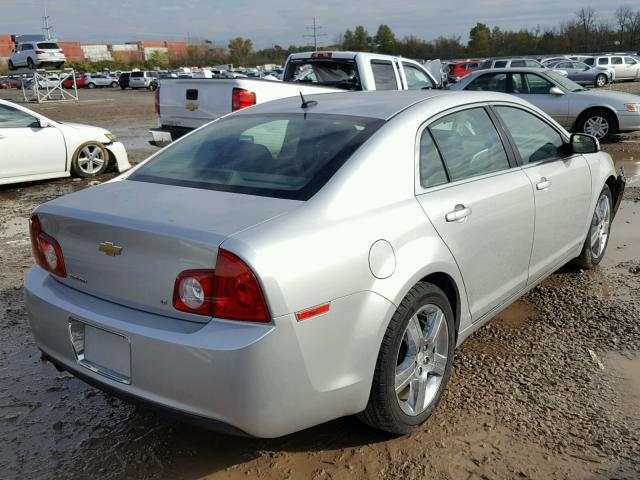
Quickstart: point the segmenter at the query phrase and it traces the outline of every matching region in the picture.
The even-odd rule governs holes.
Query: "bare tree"
[[[615,19],[617,24],[619,28],[619,32],[620,36],[619,38],[621,46],[625,44],[625,32],[628,32],[630,23],[633,19],[634,13],[630,7],[626,6],[622,6],[617,8],[615,14]]]
[[[576,14],[578,23],[580,27],[582,36],[581,42],[583,48],[588,49],[590,43],[589,39],[590,35],[593,31],[595,26],[596,17],[596,13],[594,9],[590,7],[582,7]]]

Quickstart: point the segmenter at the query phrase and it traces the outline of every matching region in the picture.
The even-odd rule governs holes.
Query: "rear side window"
[[[511,63],[511,67],[524,67],[525,65],[525,61],[523,60],[513,60]]]
[[[451,181],[455,181],[499,171],[510,167],[504,147],[497,131],[486,111],[482,108],[475,108],[450,114],[434,122],[429,129],[441,153]]]
[[[43,43],[38,43],[38,48],[43,49],[59,49],[59,47],[57,43],[53,42],[47,42]]]
[[[376,90],[398,90],[398,86],[394,67],[391,61],[371,60],[371,66]]]
[[[496,61],[494,65],[494,68],[502,68],[506,67],[507,63],[507,61]]]
[[[623,63],[623,59],[620,57],[612,57],[611,60],[611,64],[614,65],[622,65]]]
[[[362,143],[385,122],[377,119],[336,115],[317,115],[309,114],[236,115],[212,123],[171,145],[141,167],[128,178],[132,180],[281,198],[307,200],[323,186]]]
[[[543,66],[538,62],[534,60],[525,60],[525,66],[528,67],[535,68],[539,68]]]
[[[609,59],[607,58],[599,58],[598,61],[598,65],[608,65],[609,63]]]
[[[513,107],[497,106],[495,108],[512,137],[520,154],[523,164],[534,163],[534,162],[555,160],[564,156],[565,150],[564,142],[560,134],[545,122],[529,112]]]
[[[470,82],[464,90],[486,91],[507,92],[507,73],[496,73],[494,74],[486,74],[482,75]]]
[[[420,183],[423,188],[427,188],[447,183],[448,179],[440,154],[433,139],[429,129],[425,129],[422,134],[420,144],[420,155],[419,159],[420,175]]]
[[[584,58],[584,63],[590,66],[593,66],[594,64],[594,58],[586,58],[585,60]]]

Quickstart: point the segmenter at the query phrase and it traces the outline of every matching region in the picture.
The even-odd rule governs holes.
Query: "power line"
[[[322,29],[322,26],[318,26],[316,23],[316,17],[313,17],[313,25],[305,27],[307,31],[310,30],[314,33],[310,34],[303,35],[303,37],[308,38],[313,38],[313,42],[314,50],[317,51],[318,49],[318,37],[327,37],[327,34],[319,33],[317,32]]]

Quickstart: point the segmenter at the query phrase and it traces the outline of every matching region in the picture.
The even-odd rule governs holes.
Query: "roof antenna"
[[[302,92],[299,92],[302,102],[301,107],[302,109],[306,109],[313,106],[317,105],[318,102],[314,100],[307,101],[304,97]]]

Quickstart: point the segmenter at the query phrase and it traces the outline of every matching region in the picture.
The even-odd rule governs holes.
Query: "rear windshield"
[[[361,90],[360,82],[356,64],[354,60],[324,59],[313,59],[295,60],[289,62],[284,79],[289,81],[314,84],[350,90]]]
[[[38,43],[38,48],[43,49],[59,49],[59,47],[57,43],[53,42],[48,42],[44,43]]]
[[[215,121],[168,147],[127,178],[132,180],[298,200],[307,200],[321,188],[364,141],[385,122],[377,119],[336,115],[292,114],[268,114],[256,115],[242,114]]]
[[[144,72],[132,72],[130,75],[131,78],[143,78],[144,76]]]

